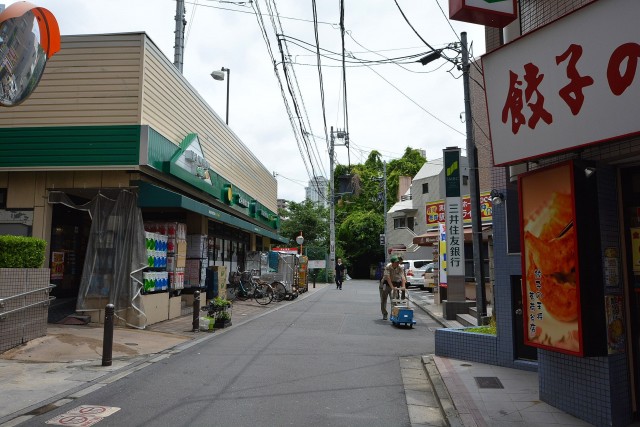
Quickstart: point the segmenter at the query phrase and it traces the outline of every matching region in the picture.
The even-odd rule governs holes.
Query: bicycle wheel
[[[267,305],[272,301],[273,297],[273,289],[267,284],[257,284],[254,290],[254,297],[257,303],[261,305]]]
[[[287,296],[287,291],[285,286],[282,282],[275,281],[271,283],[271,287],[272,287],[274,292],[273,297],[273,301],[274,299],[277,303],[278,302],[285,300]]]
[[[241,301],[245,301],[248,297],[249,296],[247,291],[246,291],[242,285],[238,285],[235,289],[235,296],[237,300]]]

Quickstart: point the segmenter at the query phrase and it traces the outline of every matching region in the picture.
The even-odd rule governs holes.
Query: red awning
[[[438,239],[439,231],[437,230],[431,230],[424,234],[417,236],[413,238],[413,244],[416,244],[420,246],[431,246],[436,243],[437,243]]]
[[[438,242],[439,230],[430,230],[428,232],[413,238],[413,243],[422,246],[432,246]],[[470,242],[472,239],[472,226],[464,227],[464,231],[465,241]],[[492,227],[491,225],[486,225],[482,227],[483,236],[483,240],[487,239],[488,235],[487,231],[491,231]]]

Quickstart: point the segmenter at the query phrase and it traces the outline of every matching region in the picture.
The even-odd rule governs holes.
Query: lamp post
[[[302,257],[303,253],[303,246],[302,246],[304,242],[304,238],[301,231],[299,236],[296,237],[296,241],[300,246],[300,254]]]
[[[229,97],[230,75],[230,69],[228,68],[222,67],[220,71],[214,71],[210,74],[214,79],[220,81],[225,80],[225,71],[227,75],[226,78],[227,82],[226,103],[226,124],[229,125]]]

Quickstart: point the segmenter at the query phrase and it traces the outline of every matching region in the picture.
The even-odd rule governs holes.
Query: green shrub
[[[224,311],[216,314],[216,319],[219,320],[223,321],[227,320],[231,320],[231,315],[229,312],[225,311]]]
[[[489,325],[485,325],[481,326],[466,328],[465,331],[470,332],[480,333],[492,335],[497,335],[497,328],[495,318],[491,318]]]
[[[43,267],[45,256],[46,241],[38,238],[6,235],[0,235],[0,268],[38,268]]]
[[[215,297],[210,303],[215,307],[219,309],[225,309],[231,306],[231,302],[221,297]]]

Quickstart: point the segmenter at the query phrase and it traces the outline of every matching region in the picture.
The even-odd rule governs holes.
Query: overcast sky
[[[403,64],[350,63],[346,69],[346,111],[340,57],[331,53],[341,53],[340,0],[317,0],[318,36],[321,54],[324,114],[316,56],[312,0],[276,0],[260,0],[256,3],[209,0],[193,0],[185,2],[187,23],[183,74],[221,118],[225,118],[226,82],[212,80],[210,73],[223,67],[231,69],[229,112],[229,126],[261,161],[266,168],[278,175],[278,197],[299,202],[303,200],[311,174],[329,177],[329,160],[325,130],[344,129],[348,122],[350,148],[336,146],[337,163],[362,163],[373,149],[380,151],[386,161],[401,157],[407,146],[425,150],[428,159],[442,158],[442,149],[449,146],[465,147],[464,101],[461,74],[442,58],[424,67],[413,59],[395,61]],[[145,31],[173,63],[176,0],[30,0],[33,4],[47,8],[56,16],[63,35]],[[425,53],[431,51],[405,21],[394,0],[344,0],[345,52],[359,60],[376,61]],[[484,30],[481,26],[448,20],[448,0],[397,0],[407,18],[425,42],[438,49],[458,40],[459,33],[466,30],[474,58],[485,53]],[[289,55],[289,77],[296,85],[298,110],[310,135],[308,147],[292,126],[271,57],[255,12],[257,6],[262,13],[266,32],[281,80],[285,84],[282,60],[268,8],[279,14],[278,31],[284,34]],[[293,102],[285,86],[288,105],[292,115],[297,116]],[[451,56],[456,52],[444,51]],[[7,6],[14,2],[5,0]]]

